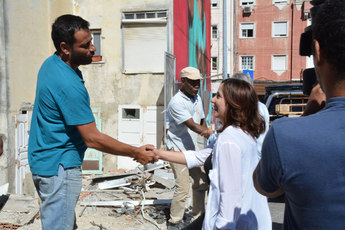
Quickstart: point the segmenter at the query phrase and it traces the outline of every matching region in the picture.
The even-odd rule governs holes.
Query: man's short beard
[[[86,65],[91,63],[92,61],[92,56],[88,56],[80,55],[80,54],[73,51],[72,50],[71,58],[70,62],[77,65]]]

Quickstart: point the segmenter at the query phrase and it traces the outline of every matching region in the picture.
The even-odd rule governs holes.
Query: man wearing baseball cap
[[[206,138],[208,138],[213,131],[206,126],[204,110],[201,98],[198,94],[198,91],[200,87],[200,80],[202,79],[199,69],[192,67],[187,67],[181,70],[181,80],[182,84],[181,88],[178,92],[170,101],[168,107],[169,128],[167,134],[167,148],[170,150],[175,151],[198,150],[197,141],[198,134]],[[184,226],[183,219],[185,208],[185,202],[189,192],[190,185],[189,174],[194,179],[193,192],[193,215],[198,215],[204,212],[204,202],[200,202],[205,199],[205,193],[207,188],[202,189],[198,186],[200,181],[201,169],[199,168],[194,168],[189,170],[183,165],[174,163],[170,163],[175,177],[176,190],[175,190],[170,209],[170,217],[168,225],[168,229],[180,229]]]

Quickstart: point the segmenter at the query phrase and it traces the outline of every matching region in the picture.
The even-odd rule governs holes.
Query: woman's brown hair
[[[230,125],[241,128],[241,129],[249,134],[253,137],[258,138],[260,134],[264,132],[265,128],[265,122],[263,118],[259,113],[258,108],[258,99],[254,89],[250,84],[245,81],[237,79],[227,79],[222,81],[222,87],[224,99],[227,106],[226,117],[222,128],[220,132]]]

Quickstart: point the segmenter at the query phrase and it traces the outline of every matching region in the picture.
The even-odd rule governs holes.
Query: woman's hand
[[[161,152],[161,150],[154,148],[153,151],[153,152],[156,156],[158,160],[159,159],[161,158],[159,157]]]

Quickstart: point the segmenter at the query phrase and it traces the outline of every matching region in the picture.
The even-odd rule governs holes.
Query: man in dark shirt
[[[345,0],[326,0],[321,3],[312,23],[313,52],[315,69],[318,81],[322,90],[326,96],[325,107],[317,113],[297,118],[286,118],[275,121],[266,136],[262,150],[262,157],[253,176],[255,187],[260,193],[269,197],[275,197],[285,193],[286,203],[284,221],[284,229],[343,229],[345,222],[345,141],[345,45],[344,41],[345,33]]]

